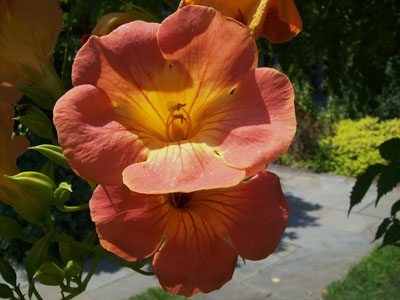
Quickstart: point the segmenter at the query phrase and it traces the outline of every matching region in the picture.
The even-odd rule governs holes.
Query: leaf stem
[[[89,204],[87,203],[82,204],[77,206],[66,206],[56,205],[57,209],[63,212],[75,212],[85,210],[89,208]]]

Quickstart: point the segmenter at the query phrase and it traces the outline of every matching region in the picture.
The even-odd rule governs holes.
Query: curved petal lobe
[[[246,75],[233,94],[229,96],[210,112],[202,126],[200,133],[193,141],[202,142],[217,148],[227,164],[236,168],[251,170],[260,170],[286,152],[295,134],[296,126],[294,107],[294,92],[289,80],[285,75],[273,69],[261,68]]]
[[[148,195],[138,194],[131,191],[125,186],[98,186],[95,191],[90,202],[90,207],[91,217],[96,226],[101,245],[106,249],[127,260],[133,261],[145,258],[151,255],[158,247],[162,239],[165,220],[163,216],[168,208],[165,204],[165,195]]]
[[[192,81],[190,88],[185,97],[189,113],[193,110],[216,98],[221,94],[228,94],[248,71],[255,68],[257,63],[257,49],[255,43],[246,27],[232,19],[223,18],[222,14],[210,8],[199,6],[188,6],[181,9],[163,21],[158,33],[158,43],[162,53],[166,59],[184,68],[190,74]]]
[[[159,145],[157,149],[149,150],[149,155],[146,162],[132,164],[123,171],[123,182],[133,191],[143,193],[189,192],[202,189],[208,189],[218,187],[226,187],[235,185],[243,179],[245,175],[245,171],[232,168],[226,165],[220,157],[214,153],[212,148],[199,144],[195,144],[190,142]]]
[[[73,170],[82,177],[90,181],[105,185],[122,185],[122,171],[129,165],[135,162],[143,160],[146,156],[145,147],[141,139],[127,127],[123,123],[115,114],[108,98],[101,90],[91,85],[82,85],[72,89],[59,99],[54,109],[54,123],[57,129],[59,142]]]

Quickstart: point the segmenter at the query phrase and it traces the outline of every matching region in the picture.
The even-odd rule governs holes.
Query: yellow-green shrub
[[[335,135],[322,139],[319,143],[326,153],[328,157],[329,170],[333,173],[350,176],[356,176],[362,173],[369,165],[384,162],[379,154],[378,147],[381,143],[394,137],[400,137],[400,119],[396,119],[381,121],[377,118],[367,117],[358,121],[354,121],[349,119],[342,120],[334,125],[334,129]]]

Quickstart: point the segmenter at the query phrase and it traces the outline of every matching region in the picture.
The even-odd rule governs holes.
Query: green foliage
[[[129,299],[130,300],[181,300],[188,299],[187,297],[181,296],[173,295],[167,292],[160,287],[153,287],[148,289],[144,292],[140,294],[134,296]]]
[[[389,246],[381,249],[374,249],[369,256],[365,258],[358,264],[352,267],[346,276],[343,280],[330,283],[326,288],[327,292],[323,296],[323,300],[374,300],[378,299],[393,300],[397,300],[400,294],[400,287],[399,283],[400,273],[400,247]]]
[[[400,27],[400,4],[398,0],[373,0],[369,1],[359,0],[350,1],[346,0],[328,0],[320,1],[296,0],[296,5],[303,20],[303,31],[289,43],[273,44],[269,57],[279,53],[279,62],[284,72],[292,79],[304,83],[311,83],[316,74],[315,66],[318,61],[324,62],[323,88],[332,105],[340,108],[346,118],[360,118],[368,115],[388,119],[400,116],[400,30],[393,30]]]
[[[368,167],[365,172],[358,177],[356,183],[353,188],[350,198],[350,201],[349,214],[353,206],[360,203],[374,180],[378,175],[379,177],[377,184],[377,197],[375,205],[377,205],[382,196],[394,189],[400,182],[400,154],[399,150],[400,142],[400,138],[394,138],[382,143],[379,147],[379,153],[390,161],[386,164],[375,164]],[[375,241],[383,236],[383,246],[390,245],[395,245],[400,246],[400,220],[396,216],[397,212],[400,211],[400,199],[392,205],[390,217],[384,219],[378,229],[375,236]]]
[[[296,104],[297,129],[296,134],[288,152],[277,161],[285,165],[294,165],[300,168],[307,168],[318,172],[329,171],[328,159],[326,151],[320,145],[321,140],[328,137],[332,134],[332,127],[335,122],[335,119],[333,115],[326,111],[317,112],[315,108],[311,109],[298,104]]]
[[[384,121],[380,121],[376,118],[367,117],[358,121],[348,120],[350,119],[343,120],[334,125],[334,129],[335,135],[330,137],[325,138],[320,141],[320,145],[324,151],[328,156],[328,167],[331,172],[338,174],[349,176],[357,176],[364,172],[370,164],[382,163],[386,162],[380,155],[377,147],[384,141],[394,137],[400,137],[400,119],[396,119]]]

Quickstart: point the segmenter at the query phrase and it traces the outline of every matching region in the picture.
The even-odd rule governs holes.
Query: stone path
[[[277,166],[270,166],[269,170],[280,176],[283,189],[291,205],[292,212],[289,218],[289,225],[283,236],[281,244],[276,252],[265,260],[257,261],[246,261],[245,265],[239,260],[233,279],[217,291],[203,295],[197,295],[191,298],[197,300],[312,300],[321,299],[321,293],[329,282],[340,279],[345,275],[348,268],[367,255],[374,246],[371,242],[378,226],[383,218],[389,216],[391,205],[400,197],[399,189],[382,198],[377,208],[373,204],[376,197],[376,187],[371,188],[361,204],[353,208],[351,215],[347,217],[350,193],[355,181],[351,178],[329,174],[316,174],[309,171]],[[106,261],[102,261],[91,281],[85,293],[74,299],[81,300],[124,300],[158,283],[155,277],[146,277],[123,268],[119,268]],[[38,285],[45,300],[56,300],[60,298],[58,288]]]

